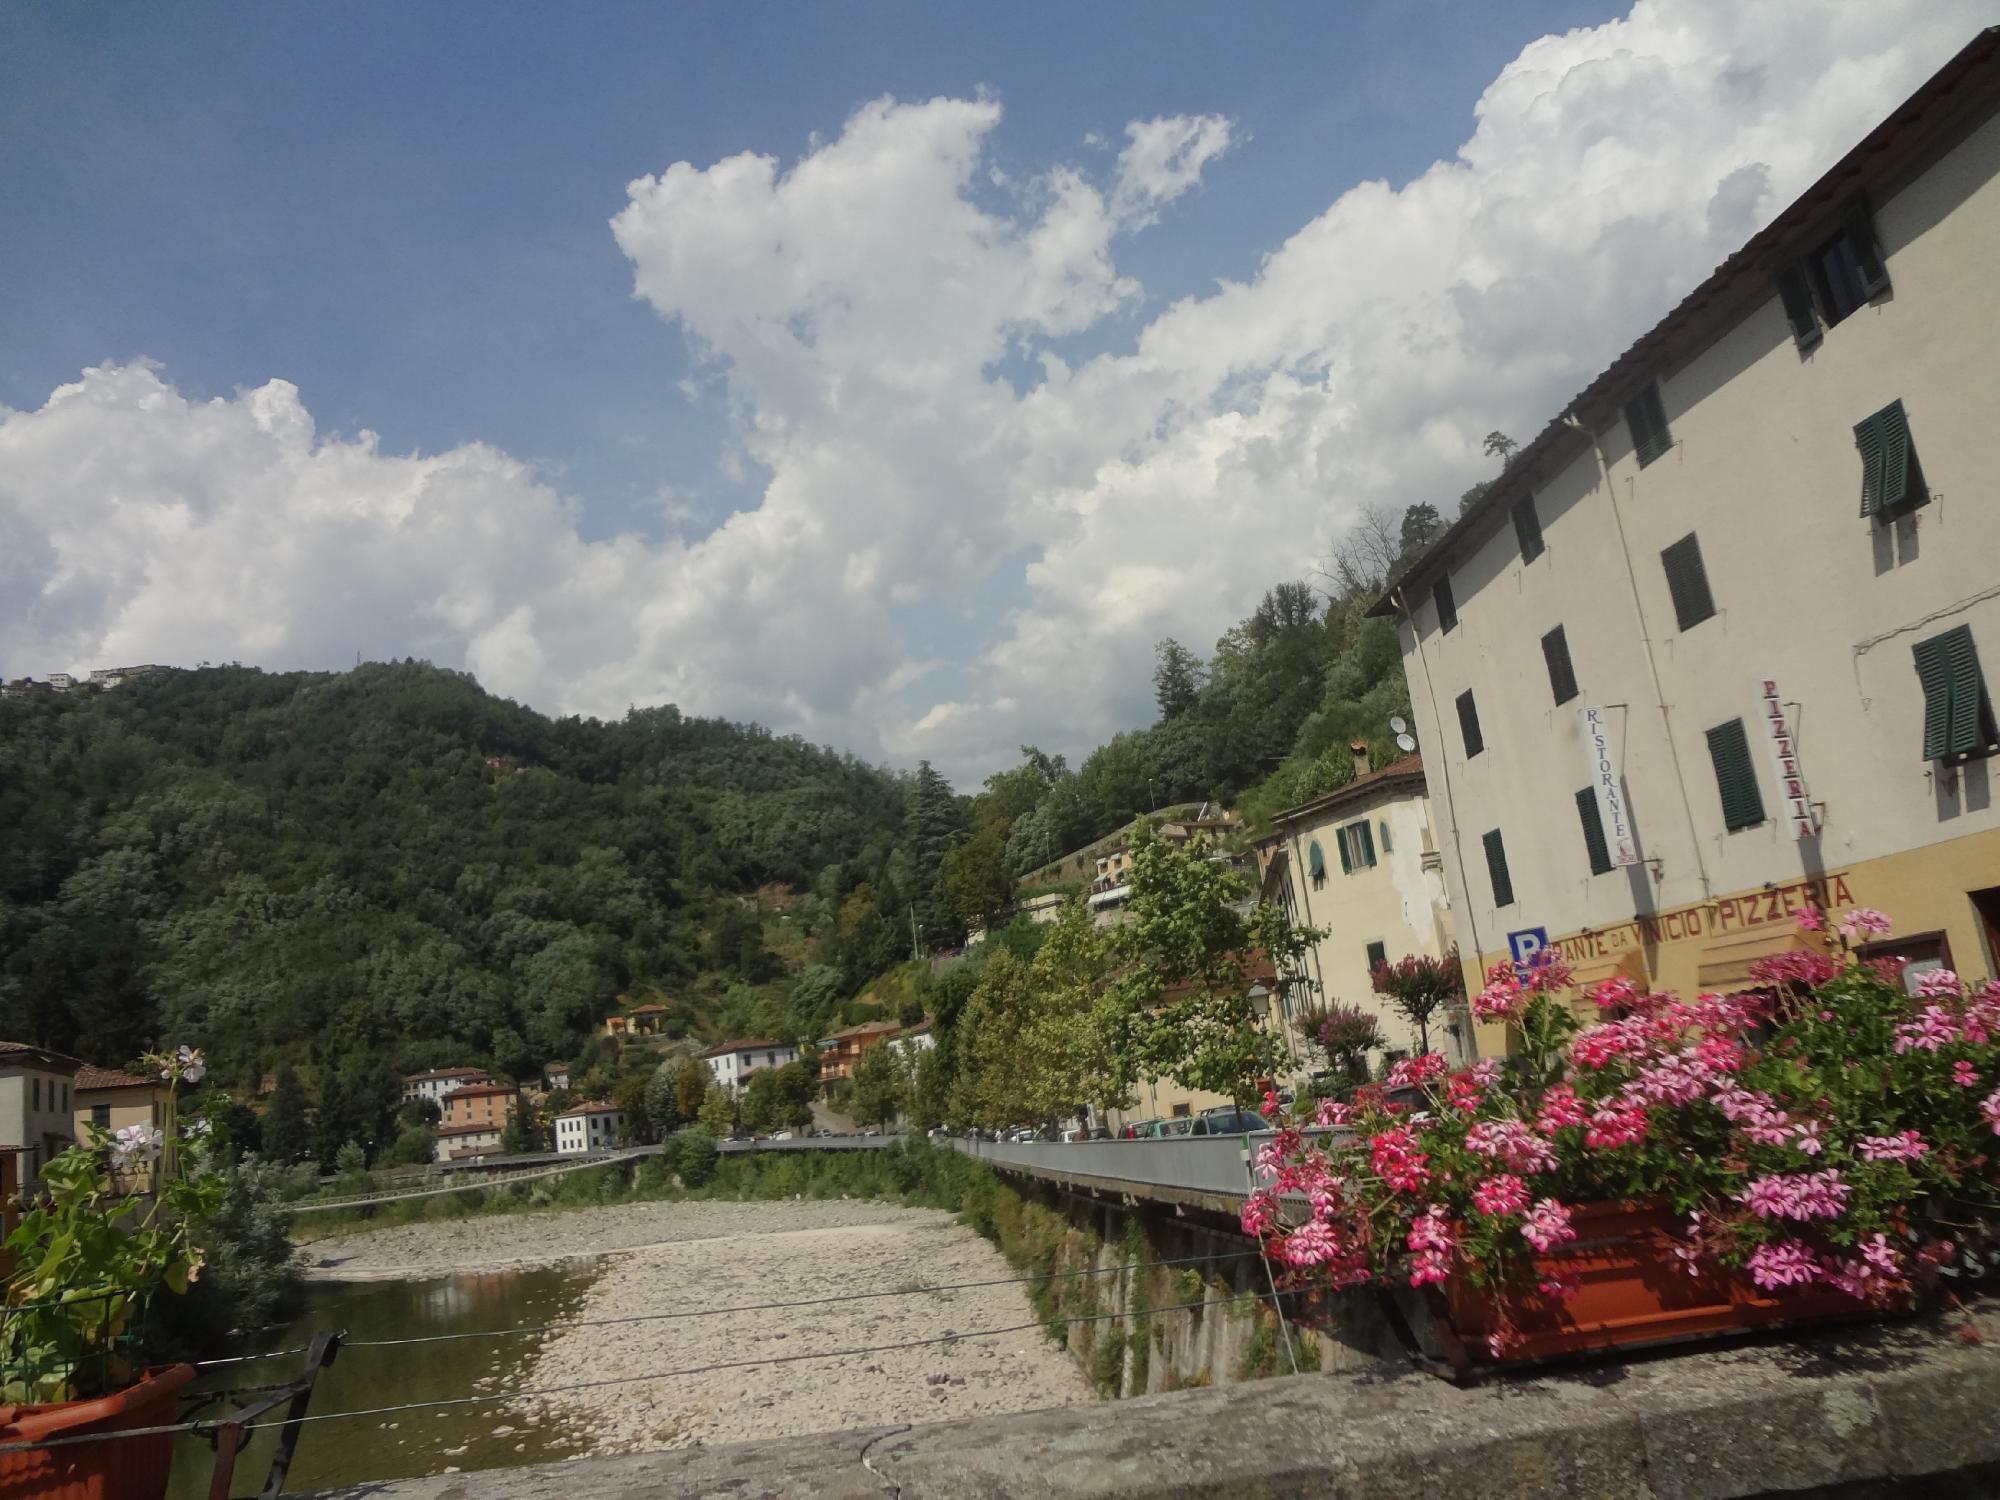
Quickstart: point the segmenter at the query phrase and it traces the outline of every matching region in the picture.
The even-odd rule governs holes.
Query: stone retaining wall
[[[561,1493],[567,1500],[726,1495],[734,1500],[881,1497],[903,1500],[1209,1500],[1269,1497],[1472,1500],[1573,1496],[1627,1500],[1721,1500],[1770,1494],[1992,1496],[2000,1452],[2000,1318],[1981,1311],[1868,1330],[1602,1364],[1460,1388],[1395,1367],[1285,1378],[1034,1414],[411,1480],[347,1491],[379,1500],[519,1500]]]

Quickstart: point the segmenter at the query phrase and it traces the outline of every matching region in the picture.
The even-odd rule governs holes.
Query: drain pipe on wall
[[[1713,902],[1713,891],[1696,828],[1687,781],[1672,730],[1670,709],[1665,699],[1652,640],[1637,587],[1633,557],[1615,485],[1597,431],[1581,421],[1569,410],[1560,418],[1568,428],[1588,435],[1600,477],[1608,494],[1627,575],[1628,588],[1652,688],[1681,803],[1705,908]],[[1656,883],[1663,878],[1658,868],[1654,875]]]

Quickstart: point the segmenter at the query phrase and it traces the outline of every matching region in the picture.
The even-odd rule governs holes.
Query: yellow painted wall
[[[1593,982],[1621,969],[1659,990],[1691,995],[1703,989],[1701,968],[1727,956],[1730,949],[1751,952],[1765,938],[1772,947],[1798,931],[1793,914],[1807,904],[1822,904],[1834,919],[1857,905],[1880,909],[1894,921],[1893,936],[1909,938],[1942,932],[1952,967],[1966,979],[2000,978],[2000,956],[1990,951],[1970,893],[2000,886],[2000,830],[1985,830],[1950,841],[1890,855],[1828,872],[1823,878],[1736,892],[1695,906],[1672,909],[1646,924],[1631,922],[1585,931],[1549,935],[1582,981]],[[1481,1056],[1507,1051],[1506,1028],[1488,1023],[1477,1028]],[[1478,972],[1468,969],[1467,982],[1476,992],[1485,968],[1511,957],[1502,951],[1483,954]]]

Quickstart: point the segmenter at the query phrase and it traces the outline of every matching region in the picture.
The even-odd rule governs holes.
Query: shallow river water
[[[290,1492],[445,1471],[498,1467],[566,1457],[580,1448],[572,1434],[496,1399],[422,1411],[305,1424],[285,1488]],[[543,1325],[576,1312],[596,1275],[596,1269],[543,1269],[449,1276],[417,1280],[310,1284],[303,1313],[287,1326],[263,1331],[242,1352],[298,1348],[323,1329],[342,1329],[356,1342]],[[516,1387],[542,1341],[538,1335],[494,1339],[458,1339],[388,1348],[344,1347],[320,1378],[311,1403],[311,1416],[451,1396],[476,1395]],[[206,1441],[183,1437],[168,1500],[194,1500],[207,1494],[214,1459]],[[300,1368],[300,1356],[224,1368],[204,1378],[196,1389],[218,1391],[288,1379]],[[257,1432],[238,1457],[231,1495],[254,1496],[264,1484],[276,1433]],[[200,1411],[208,1417],[241,1403],[229,1402]]]

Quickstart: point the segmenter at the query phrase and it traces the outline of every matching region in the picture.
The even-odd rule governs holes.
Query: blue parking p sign
[[[1549,941],[1545,927],[1536,927],[1509,932],[1508,936],[1512,957],[1518,970],[1523,969],[1534,960],[1535,956],[1548,947]]]

